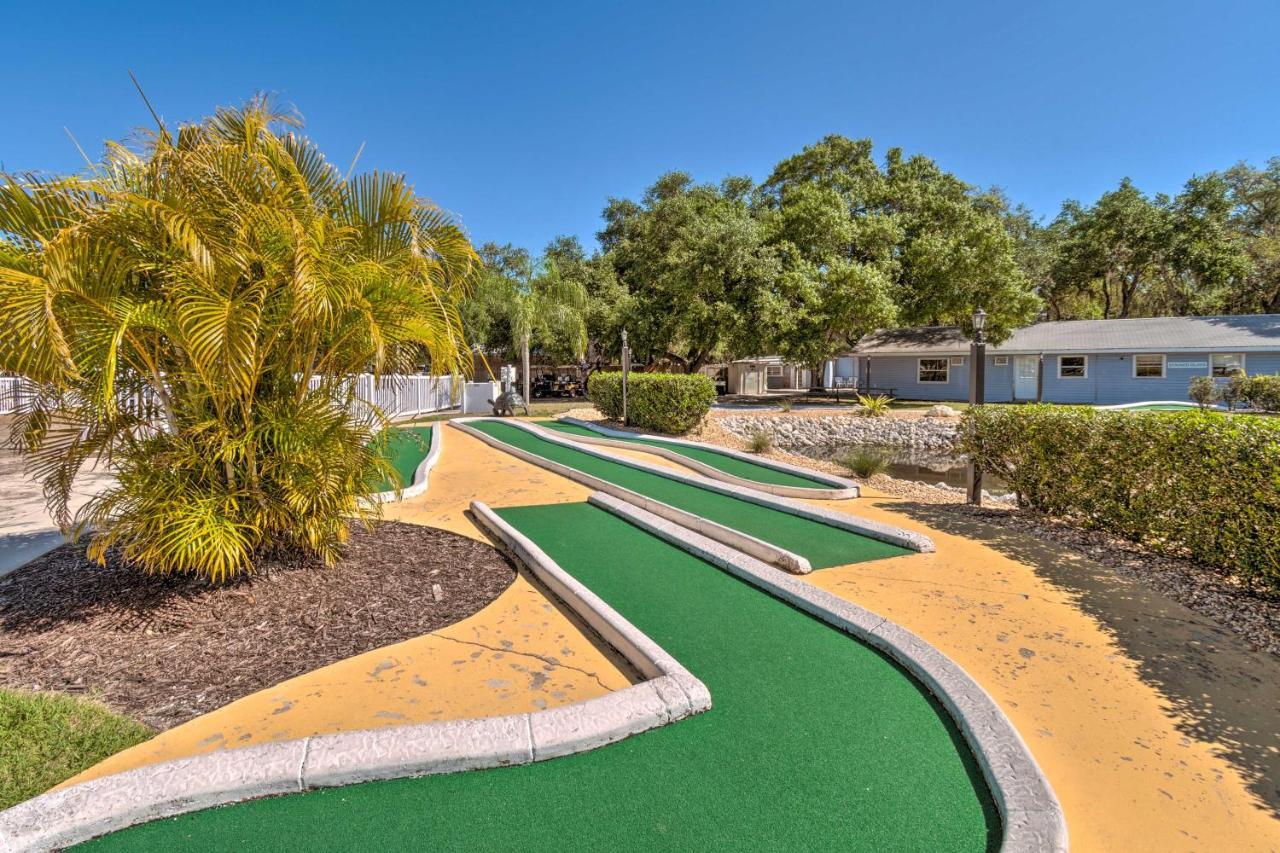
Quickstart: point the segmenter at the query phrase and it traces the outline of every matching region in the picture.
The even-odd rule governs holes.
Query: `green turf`
[[[691,447],[660,440],[635,437],[622,438],[617,436],[606,436],[631,443],[663,448],[745,480],[773,485],[790,486],[813,489],[831,489],[833,484],[814,478],[795,474],[745,460],[708,448]],[[574,424],[557,421],[538,421],[540,426],[573,435],[583,435],[597,438],[606,437],[591,429]]]
[[[870,648],[592,506],[571,504],[499,510],[501,514],[702,679],[711,691],[715,708],[705,714],[593,751],[533,765],[362,785],[257,801],[147,824],[89,845],[103,851],[271,849],[281,850],[855,850],[980,851],[998,848],[1000,831],[994,806],[967,746],[934,699],[898,668]],[[537,662],[513,656],[513,669]]]
[[[411,486],[417,468],[426,456],[430,446],[432,426],[418,426],[416,427],[400,427],[390,428],[384,451],[388,456],[399,478],[399,483],[384,478],[378,489],[379,492]]]
[[[902,555],[910,552],[904,548],[846,530],[635,468],[554,443],[518,427],[498,421],[474,421],[470,426],[514,446],[566,465],[652,498],[748,534],[805,557],[814,569]]]

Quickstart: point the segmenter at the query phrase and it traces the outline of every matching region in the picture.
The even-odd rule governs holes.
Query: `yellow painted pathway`
[[[1176,603],[1075,554],[1022,535],[865,489],[862,500],[812,503],[919,531],[934,539],[938,551],[816,571],[804,579],[902,624],[942,650],[981,683],[1014,721],[1063,803],[1074,851],[1280,851],[1280,797],[1274,781],[1280,768],[1280,665],[1270,656],[1250,652],[1235,637]],[[317,670],[192,721],[89,770],[82,778],[187,754],[252,742],[370,726],[515,712],[581,700],[629,683],[616,658],[594,647],[566,616],[522,578],[487,609],[442,631]],[[482,539],[463,513],[474,497],[499,507],[584,500],[588,490],[449,428],[427,496],[387,508],[390,518],[435,525]],[[609,451],[677,469],[676,463],[636,451]],[[290,711],[275,713],[284,699],[296,700]],[[548,671],[539,656],[556,660]]]

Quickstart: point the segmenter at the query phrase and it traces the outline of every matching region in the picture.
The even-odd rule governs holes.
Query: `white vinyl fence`
[[[370,402],[382,409],[391,419],[400,419],[447,409],[456,404],[452,399],[453,379],[447,376],[407,375],[384,376],[377,384],[371,374],[362,374],[355,377],[355,392],[358,399]],[[21,399],[26,392],[24,380],[19,377],[0,377],[0,414],[16,412]],[[155,408],[152,399],[122,400],[124,407]],[[318,385],[319,379],[312,378],[311,387]]]

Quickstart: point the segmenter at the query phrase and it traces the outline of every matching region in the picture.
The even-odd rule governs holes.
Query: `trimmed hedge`
[[[710,377],[700,374],[633,373],[628,376],[628,412],[631,425],[660,432],[676,434],[684,433],[695,427],[705,417],[716,397],[714,384]],[[588,397],[605,416],[614,420],[622,420],[622,373],[592,373],[588,385]]]
[[[1275,592],[1280,589],[1280,420],[1194,410],[1183,413],[1102,411],[1089,408],[1042,405],[973,407],[964,414],[959,446],[984,469],[1004,479],[1017,493],[1020,505],[1120,535],[1162,552],[1185,556],[1233,573],[1251,587],[1259,583]]]

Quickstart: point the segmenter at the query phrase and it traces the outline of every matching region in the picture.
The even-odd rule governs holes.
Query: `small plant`
[[[890,461],[886,455],[869,448],[858,448],[839,457],[838,461],[852,473],[860,478],[865,479],[877,474],[885,473],[889,467]]]
[[[884,417],[888,415],[893,398],[886,395],[871,396],[859,394],[857,399],[860,407],[859,414],[865,417]]]
[[[778,408],[785,413],[792,411],[794,402],[791,398],[784,398],[778,402]]]
[[[767,452],[772,449],[773,443],[773,437],[771,433],[763,429],[758,428],[753,431],[749,440],[750,447],[753,452],[758,454]]]
[[[1220,387],[1210,376],[1198,376],[1191,379],[1189,390],[1189,398],[1202,408],[1208,408],[1218,401],[1221,397]]]
[[[1249,401],[1252,389],[1252,380],[1242,370],[1236,370],[1230,377],[1220,391],[1222,401],[1227,405],[1228,410],[1232,411],[1239,406],[1243,408]]]

